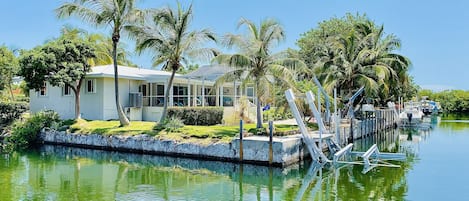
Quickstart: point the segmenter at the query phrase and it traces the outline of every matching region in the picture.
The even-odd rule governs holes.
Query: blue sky
[[[217,34],[222,35],[229,32],[239,33],[243,30],[236,30],[236,24],[242,16],[257,23],[266,18],[273,18],[278,20],[286,30],[287,40],[279,46],[278,51],[288,48],[297,49],[296,42],[302,34],[311,29],[316,27],[319,22],[335,17],[343,17],[347,12],[365,14],[378,24],[383,24],[386,32],[394,34],[402,41],[402,47],[400,53],[410,58],[413,63],[411,73],[414,77],[416,83],[422,87],[436,90],[447,89],[460,89],[469,90],[469,31],[469,1],[459,0],[446,1],[428,0],[423,1],[391,0],[344,1],[336,0],[319,1],[305,0],[207,0],[193,0],[194,13],[193,28],[210,28]],[[66,1],[48,0],[16,0],[14,1],[2,1],[0,8],[0,44],[4,44],[10,47],[28,49],[41,44],[48,39],[59,36],[61,27],[67,24],[93,32],[109,33],[108,29],[97,29],[86,25],[75,19],[61,20],[56,18],[53,10]],[[169,0],[147,0],[139,2],[139,7],[146,8],[175,5],[175,1]],[[139,56],[134,56],[133,60],[137,65],[149,68],[151,64],[151,57],[147,54]],[[126,40],[128,47],[132,48],[133,42]],[[182,5],[188,5],[190,1],[181,1]]]

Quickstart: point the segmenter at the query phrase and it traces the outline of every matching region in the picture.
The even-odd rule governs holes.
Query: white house
[[[256,101],[254,97],[254,87],[248,87],[241,89],[240,84],[236,82],[232,83],[226,83],[222,86],[215,88],[214,83],[219,76],[232,69],[222,66],[202,66],[197,70],[186,75],[176,74],[169,96],[169,100],[165,100],[165,93],[171,73],[165,71],[144,69],[124,66],[119,66],[119,86],[120,100],[125,112],[130,120],[158,121],[162,113],[164,101],[169,101],[169,106],[179,107],[188,106],[202,107],[207,106],[221,106],[225,107],[225,114],[234,114],[234,107],[241,96],[247,96],[252,102]],[[81,108],[82,118],[93,120],[101,120],[118,119],[115,103],[114,88],[114,71],[112,65],[101,66],[93,67],[84,80],[81,91]],[[54,87],[46,82],[43,89],[36,91],[31,91],[30,96],[30,110],[34,113],[46,109],[50,109],[54,110],[64,119],[74,118],[74,92],[66,87]]]

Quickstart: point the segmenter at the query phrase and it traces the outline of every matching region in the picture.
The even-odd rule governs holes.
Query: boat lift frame
[[[306,98],[311,110],[317,121],[319,129],[319,136],[317,137],[312,136],[307,129],[302,119],[295,102],[295,98],[293,90],[289,89],[285,91],[286,98],[301,132],[313,161],[323,164],[331,161],[334,165],[343,163],[348,164],[360,164],[364,165],[363,174],[376,167],[380,166],[391,167],[400,167],[400,166],[385,162],[383,160],[405,160],[406,156],[402,153],[381,153],[376,144],[372,145],[366,152],[352,152],[353,145],[352,143],[342,148],[335,142],[332,137],[333,135],[329,133],[325,133],[326,130],[319,112],[314,102],[314,95],[310,90],[306,94]],[[333,155],[333,159],[331,160],[326,156],[322,150],[322,142],[324,139],[327,143],[330,154]],[[349,114],[355,98],[363,92],[364,87],[361,87],[349,100]],[[349,160],[352,156],[357,156],[363,159],[363,162]],[[317,141],[319,144],[319,148],[316,144]],[[345,158],[348,160],[340,160]]]

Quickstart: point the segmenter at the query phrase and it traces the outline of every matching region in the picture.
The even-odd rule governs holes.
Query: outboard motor
[[[407,116],[409,124],[411,123],[412,118],[413,114],[411,113],[407,113]]]

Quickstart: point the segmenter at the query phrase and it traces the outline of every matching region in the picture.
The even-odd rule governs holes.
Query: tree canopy
[[[88,61],[96,56],[95,51],[91,44],[82,39],[72,39],[65,37],[63,37],[56,40],[50,41],[42,46],[37,47],[31,50],[23,52],[19,59],[20,67],[19,74],[24,77],[28,88],[38,90],[42,88],[45,82],[49,82],[52,86],[69,87],[75,92],[76,107],[76,117],[80,119],[79,104],[79,94],[83,79],[86,74],[91,68]]]
[[[2,90],[6,88],[10,91],[11,99],[12,101],[14,98],[11,90],[11,85],[13,77],[15,76],[18,70],[18,62],[16,57],[12,50],[11,50],[7,47],[3,45],[4,46],[0,46],[0,90]]]
[[[410,92],[415,93],[414,85],[408,71],[411,65],[410,60],[406,57],[395,52],[402,46],[400,40],[394,35],[384,33],[384,26],[378,26],[364,15],[354,15],[348,14],[342,18],[335,18],[319,23],[318,27],[307,32],[296,42],[300,48],[299,55],[308,65],[312,74],[316,75],[328,92],[331,93],[334,88],[337,88],[339,93],[342,97],[351,95],[362,86],[365,86],[365,97],[374,100],[374,102],[382,104],[390,100],[395,100],[401,95]]]
[[[256,92],[257,106],[256,104],[257,118],[257,128],[262,128],[262,123],[261,102],[266,103],[267,99],[275,94],[274,87],[276,85],[281,88],[287,88],[291,87],[295,79],[292,69],[299,69],[306,68],[305,64],[301,61],[297,59],[288,57],[288,53],[281,53],[273,54],[272,49],[285,39],[285,34],[282,26],[276,21],[272,19],[268,19],[264,20],[258,25],[249,20],[242,18],[239,23],[238,27],[245,25],[248,30],[248,34],[244,35],[232,34],[225,35],[224,44],[228,47],[234,47],[238,48],[238,53],[232,54],[226,54],[218,55],[213,61],[236,68],[217,79],[217,84],[227,82],[238,80],[242,80],[242,85],[253,84]]]

